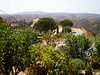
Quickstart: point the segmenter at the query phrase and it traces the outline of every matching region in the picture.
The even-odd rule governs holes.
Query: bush
[[[85,68],[85,63],[80,59],[76,59],[78,58],[74,59],[70,59],[69,62],[68,69],[71,75],[79,74],[77,73],[79,72]]]
[[[31,55],[28,60],[30,60],[30,64],[29,62],[30,66],[28,71],[30,74],[41,75],[48,75],[46,74],[53,75],[62,75],[62,74],[66,75],[68,70],[67,69],[67,57],[65,53],[60,52],[60,53],[56,51],[55,50],[53,46],[54,43],[50,44],[51,45],[46,45],[38,43],[38,44],[33,45],[31,46],[29,51]]]
[[[42,37],[43,38],[41,39],[46,41],[46,44],[50,44],[52,41],[52,35],[55,33],[50,30],[49,31],[45,33],[43,32],[41,33]]]
[[[100,55],[100,42],[97,42],[95,43],[98,55]]]
[[[58,33],[54,35],[53,38],[55,39],[64,38],[64,33]]]
[[[27,66],[23,64],[27,63],[23,61],[23,60],[27,59],[23,57],[27,56],[27,58],[29,54],[28,53],[28,49],[29,51],[28,47],[33,44],[34,40],[36,40],[37,36],[37,33],[33,31],[18,30],[14,30],[13,32],[13,29],[4,23],[3,22],[0,26],[0,66],[1,64],[0,69],[0,73],[2,73],[8,75],[9,75],[9,72],[13,71],[12,69],[13,65],[15,67],[15,72],[17,75],[18,71],[22,70],[22,72],[25,68],[23,67]],[[19,70],[16,71],[16,69],[17,69]]]
[[[98,41],[96,41],[95,45],[96,51],[95,49],[94,53],[92,57],[95,61],[100,62],[100,42]]]
[[[68,53],[70,58],[79,58],[83,59],[83,57],[87,56],[89,54],[90,56],[93,52],[92,43],[93,45],[92,39],[83,35],[77,35],[77,36],[70,34],[66,34],[65,37],[66,38],[65,45],[66,43],[65,48],[68,49]]]

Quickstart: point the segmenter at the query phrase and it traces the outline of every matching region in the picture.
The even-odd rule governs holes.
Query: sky
[[[32,12],[36,11],[51,12],[61,12],[76,13],[95,13],[100,14],[100,0],[0,0],[0,9],[1,10],[3,11],[8,14],[11,14],[23,12]],[[0,11],[0,14],[2,14],[2,12]]]

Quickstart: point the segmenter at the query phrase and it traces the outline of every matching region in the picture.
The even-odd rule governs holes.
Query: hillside
[[[52,18],[57,22],[58,22],[64,19],[69,19],[73,21],[74,25],[73,27],[85,28],[87,30],[91,32],[98,32],[100,29],[100,14],[96,14],[84,13],[64,13],[62,12],[52,13],[37,11],[33,12],[25,12],[14,14],[8,14],[11,16],[1,15],[4,19],[8,19],[6,20],[10,22],[17,21],[23,21],[25,19],[26,22],[34,21],[32,20],[34,19],[46,17],[50,17]]]

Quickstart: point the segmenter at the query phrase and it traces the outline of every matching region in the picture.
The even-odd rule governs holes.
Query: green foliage
[[[63,27],[68,26],[72,27],[73,26],[73,22],[71,20],[65,19],[66,20],[62,20],[60,23]]]
[[[92,63],[90,62],[88,62],[86,66],[86,70],[85,71],[86,75],[92,75],[93,74],[92,71]]]
[[[78,35],[76,36],[71,34],[67,34],[65,35],[66,41],[65,42],[66,46],[65,46],[67,50],[68,48],[68,53],[70,58],[81,58],[82,59],[85,55],[86,57],[86,53],[92,54],[93,50],[92,45],[93,44],[92,39],[83,35]]]
[[[95,61],[100,62],[100,42],[98,41],[97,40],[95,44],[96,50],[94,52],[93,59],[94,57]]]
[[[67,73],[67,57],[65,53],[63,52],[60,53],[56,51],[55,50],[53,46],[53,43],[49,44],[51,45],[46,45],[42,44],[38,43],[40,44],[33,45],[31,46],[29,51],[31,55],[30,59],[29,60],[31,61],[31,65],[29,62],[30,66],[28,72],[30,72],[30,74],[34,74],[38,75],[42,74],[43,75],[49,74],[50,75],[60,75],[65,74],[66,75]]]
[[[54,35],[53,38],[55,39],[64,38],[64,34],[66,33],[58,33]]]
[[[42,32],[41,34],[42,36],[42,40],[46,41],[46,44],[50,44],[52,41],[52,37],[54,33],[55,32],[53,32],[49,30],[47,33]]]
[[[28,31],[17,29],[14,30],[10,27],[4,23],[3,22],[0,26],[0,66],[1,64],[0,69],[0,73],[4,73],[3,74],[9,75],[9,72],[12,71],[12,66],[14,66],[18,69],[21,69],[23,71],[25,68],[25,63],[28,63],[23,61],[27,58],[23,58],[26,56],[28,57],[29,53],[28,52],[29,49],[27,48],[34,43],[34,40],[36,40],[38,34],[36,32],[32,31]],[[17,73],[15,69],[15,71],[17,74],[18,72],[17,70]]]
[[[51,18],[42,18],[38,20],[39,21],[35,23],[34,26],[35,29],[41,32],[44,31],[45,33],[49,30],[53,30],[52,31],[57,28],[57,25],[55,21]]]
[[[80,59],[76,59],[78,58],[69,60],[69,66],[68,64],[70,73],[72,75],[76,74],[77,75],[78,73],[79,72],[85,68],[85,63]]]
[[[28,71],[30,74],[32,74],[32,75],[47,75],[48,74],[48,75],[68,75],[69,74],[75,75],[77,73],[84,68],[84,62],[81,59],[83,59],[85,56],[88,56],[86,55],[86,51],[87,53],[92,54],[93,49],[91,47],[93,43],[92,41],[92,38],[90,38],[83,35],[78,35],[78,36],[72,35],[72,34],[64,34],[64,33],[59,33],[53,36],[52,36],[53,35],[53,32],[48,30],[54,30],[56,27],[55,26],[56,26],[56,23],[54,21],[52,21],[53,19],[50,18],[42,18],[35,25],[39,24],[40,26],[42,26],[42,27],[41,27],[42,29],[40,31],[45,31],[41,33],[43,38],[41,39],[46,40],[47,43],[48,45],[45,45],[41,43],[37,43],[38,41],[37,40],[38,40],[37,37],[39,33],[37,31],[33,30],[33,28],[30,28],[30,27],[21,28],[21,29],[13,29],[6,24],[5,23],[5,21],[2,18],[0,19],[0,74],[6,74],[6,75],[9,75],[9,72],[11,72],[12,71],[12,68],[14,66],[15,67],[15,73],[16,73],[16,75],[17,75],[18,71],[20,72],[20,71],[24,71],[27,68]],[[59,50],[55,50],[56,43],[54,42],[54,40],[53,40],[53,43],[51,41],[52,41],[52,39],[54,39],[54,38],[56,39],[56,38],[66,38],[65,44],[66,44],[65,46],[61,46],[61,47],[59,47],[60,49]],[[100,42],[96,42],[97,55],[98,54],[98,56],[100,55]],[[66,28],[69,31],[70,30],[70,27],[65,27],[65,31],[64,32],[66,31]],[[46,26],[42,26],[42,25],[44,25],[44,22]],[[45,30],[45,27],[47,27],[47,29]],[[43,29],[42,27],[44,27],[44,30],[42,30]],[[80,58],[80,59],[76,59],[76,58]],[[50,24],[50,26],[47,25]],[[54,25],[54,27],[52,25]],[[18,69],[17,71],[16,69]],[[38,30],[38,28],[37,29]]]
[[[67,26],[63,28],[62,32],[66,33],[67,31],[68,33],[71,32],[71,27],[69,26]]]
[[[96,41],[100,41],[100,32],[96,33],[98,34],[94,34],[96,35],[94,37]]]
[[[94,37],[96,41],[95,44],[96,51],[95,49],[94,53],[93,58],[95,58],[95,60],[100,62],[100,31],[98,34],[97,33],[95,37]]]
[[[100,41],[95,43],[96,44],[96,48],[99,56],[100,54]]]
[[[12,36],[10,35],[14,33],[12,32],[10,27],[8,27],[5,23],[1,23],[3,24],[0,24],[0,65],[2,65],[0,68],[2,68],[1,71],[6,71],[4,70],[7,69],[8,71],[7,66],[9,67],[7,63],[8,61],[11,62],[8,60],[11,58],[8,58],[12,55],[10,54],[9,54],[12,47],[10,46],[12,37]],[[9,62],[9,66],[10,64]],[[11,49],[8,49],[9,48]],[[1,73],[2,73],[3,72],[1,72]]]
[[[0,18],[0,26],[2,23],[6,23],[5,22],[1,16]]]
[[[86,66],[86,70],[91,70],[92,68],[92,63],[90,62],[88,62]]]

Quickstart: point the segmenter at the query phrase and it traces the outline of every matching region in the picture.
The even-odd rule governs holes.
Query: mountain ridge
[[[29,12],[31,11],[27,11],[25,12],[21,12],[10,14],[8,15],[20,15],[25,14],[23,15],[28,14],[75,14],[88,15],[100,15],[100,14],[94,13],[76,13],[64,12],[49,12],[37,11]],[[5,14],[0,14],[0,15],[4,15]]]

